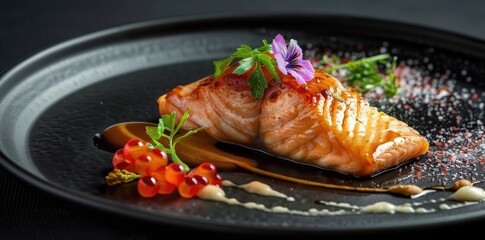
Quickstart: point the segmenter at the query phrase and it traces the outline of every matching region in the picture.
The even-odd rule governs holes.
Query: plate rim
[[[354,21],[364,24],[393,26],[404,31],[417,31],[421,34],[431,36],[435,38],[447,38],[451,42],[471,45],[485,50],[485,40],[449,31],[413,24],[373,18],[323,14],[283,13],[255,13],[250,15],[244,14],[217,14],[173,17],[169,18],[150,20],[120,25],[76,37],[59,43],[45,49],[27,58],[5,72],[0,78],[0,90],[8,84],[8,80],[32,64],[45,58],[49,58],[72,48],[81,47],[104,38],[115,38],[119,35],[142,29],[160,28],[166,31],[180,26],[201,25],[220,20],[230,21],[253,20],[297,18],[309,20],[313,19],[343,21]],[[311,228],[301,228],[283,229],[272,227],[243,226],[239,227],[232,224],[219,224],[215,223],[209,224],[203,220],[188,219],[180,217],[162,218],[155,214],[150,214],[146,211],[137,209],[136,211],[125,211],[120,207],[127,204],[109,202],[79,191],[62,188],[56,184],[37,177],[16,164],[14,160],[9,159],[0,149],[0,164],[7,172],[26,183],[51,195],[84,206],[118,215],[124,216],[157,224],[180,225],[182,221],[189,221],[190,226],[202,230],[214,230],[212,231],[247,233],[248,228],[257,233],[262,233],[269,230],[277,230],[284,234],[290,232],[313,233],[344,233],[348,234],[378,231],[407,230],[416,229],[418,224],[420,228],[442,226],[459,222],[472,221],[485,218],[485,212],[474,212],[449,216],[431,220],[425,219],[402,225],[367,226],[359,227],[353,226],[352,229],[328,228],[317,229]]]

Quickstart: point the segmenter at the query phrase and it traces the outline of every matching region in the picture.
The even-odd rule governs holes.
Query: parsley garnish
[[[383,87],[387,97],[392,97],[397,93],[400,86],[396,83],[397,78],[393,73],[398,59],[394,56],[391,63],[387,62],[391,55],[387,54],[382,54],[353,61],[351,61],[340,65],[340,58],[334,55],[329,59],[325,54],[322,60],[323,65],[327,65],[330,64],[330,69],[324,70],[328,73],[331,74],[340,69],[345,69],[349,70],[343,73],[343,80],[346,82],[357,91],[363,93],[376,89],[378,87]],[[385,65],[386,69],[385,74],[379,72],[379,68],[378,63]],[[329,61],[333,62],[333,65]]]
[[[179,123],[176,126],[176,115],[175,111],[170,114],[162,115],[157,126],[146,126],[146,133],[149,135],[153,142],[153,147],[158,148],[170,155],[173,162],[177,163],[183,166],[186,171],[190,171],[190,168],[177,156],[175,148],[176,144],[182,139],[189,136],[194,134],[204,129],[206,127],[200,127],[196,129],[190,130],[186,132],[179,136],[176,136],[179,131],[189,116],[189,109],[186,109]],[[168,147],[165,146],[159,141],[162,137],[168,139]]]
[[[253,50],[250,46],[243,44],[232,55],[225,59],[214,61],[215,70],[214,77],[220,76],[236,58],[240,58],[239,65],[233,71],[234,74],[242,75],[254,68],[248,80],[248,84],[250,85],[253,97],[259,100],[263,97],[264,91],[268,86],[262,68],[263,64],[275,80],[281,81],[275,70],[276,62],[271,57],[267,55],[272,49],[271,45],[269,45],[265,39],[262,46]]]

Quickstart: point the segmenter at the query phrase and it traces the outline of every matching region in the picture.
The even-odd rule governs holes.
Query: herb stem
[[[171,134],[171,136],[169,140],[169,144],[170,148],[172,161],[179,164],[184,168],[186,172],[188,172],[190,171],[190,167],[186,164],[177,156],[175,148],[176,142],[174,145],[173,140],[173,138],[174,134]]]
[[[190,167],[186,164],[177,156],[175,147],[178,142],[182,139],[189,136],[194,134],[204,129],[206,127],[200,127],[186,132],[180,135],[176,136],[189,116],[189,109],[186,109],[179,123],[175,126],[176,118],[176,114],[174,110],[171,114],[166,115],[162,115],[157,126],[158,127],[146,126],[146,132],[150,137],[154,144],[152,147],[161,149],[165,152],[170,155],[172,161],[179,164],[183,167],[186,172],[190,171]],[[166,138],[168,142],[168,146],[165,146],[158,140],[162,138]],[[169,131],[169,134],[164,133]]]
[[[397,58],[393,57],[390,65],[387,60],[392,57],[388,54],[381,54],[373,56],[359,59],[354,61],[350,61],[344,64],[340,64],[340,58],[334,55],[332,57],[333,62],[329,63],[328,57],[324,56],[321,62],[326,65],[331,64],[331,66],[325,72],[332,74],[336,70],[345,68],[347,71],[337,73],[348,85],[358,92],[363,93],[373,90],[379,87],[384,87],[384,94],[388,97],[392,97],[398,92],[399,86],[396,81],[397,79],[393,72],[397,63]],[[379,72],[379,68],[378,64],[386,65],[386,69],[385,74]]]
[[[379,55],[378,55],[366,58],[360,59],[359,60],[343,64],[341,64],[333,66],[332,67],[332,68],[325,71],[329,72],[333,72],[332,71],[344,68],[347,68],[357,63],[374,62],[387,59],[391,56],[388,54],[381,54]]]

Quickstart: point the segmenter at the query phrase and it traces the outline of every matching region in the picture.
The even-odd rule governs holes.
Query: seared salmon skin
[[[205,125],[207,133],[218,140],[247,145],[260,140],[266,151],[299,162],[359,177],[372,176],[420,156],[428,151],[429,144],[426,138],[407,124],[372,107],[360,94],[344,87],[336,78],[322,71],[315,70],[314,78],[304,85],[297,85],[291,76],[283,76],[281,82],[270,80],[262,100],[255,100],[247,83],[248,74],[242,75],[232,74],[233,67],[217,78],[210,76],[185,86],[179,86],[158,99],[160,114],[169,114],[174,110],[179,118],[186,109],[190,109],[191,114],[183,128],[190,129]]]

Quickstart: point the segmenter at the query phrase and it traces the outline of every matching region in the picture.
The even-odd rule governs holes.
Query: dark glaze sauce
[[[409,196],[419,194],[425,190],[419,186],[411,185],[399,185],[387,187],[373,187],[353,185],[348,182],[356,182],[357,178],[329,171],[312,166],[305,165],[297,163],[271,155],[259,149],[246,147],[218,141],[208,135],[204,132],[200,132],[182,140],[177,144],[176,149],[179,156],[186,163],[190,166],[195,166],[202,162],[212,162],[219,169],[225,171],[231,171],[242,169],[266,176],[282,180],[313,186],[335,189],[347,190],[364,192],[385,193],[392,193],[400,195]],[[124,122],[109,127],[102,132],[99,136],[104,146],[113,150],[122,148],[125,142],[133,138],[142,139],[149,142],[151,141],[145,130],[145,126],[154,126],[154,123],[144,122]],[[428,187],[431,189],[443,190],[450,189],[456,189],[456,184],[465,185],[471,185],[471,182],[465,180],[448,187]]]

